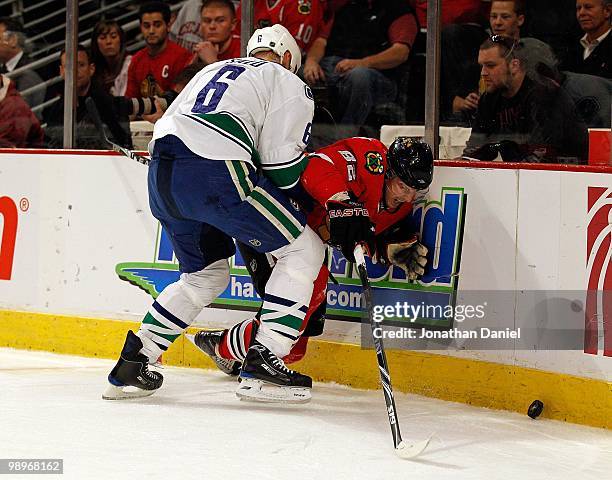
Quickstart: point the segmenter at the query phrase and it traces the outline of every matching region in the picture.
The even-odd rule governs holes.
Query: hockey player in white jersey
[[[162,385],[162,375],[148,368],[192,322],[202,309],[223,292],[229,281],[228,258],[236,252],[232,238],[252,246],[259,252],[270,252],[278,261],[266,288],[260,326],[240,372],[241,382],[237,395],[243,398],[267,401],[306,402],[311,398],[311,378],[288,369],[281,360],[290,350],[297,338],[324,255],[324,244],[306,224],[306,219],[281,191],[297,184],[305,160],[304,151],[310,135],[314,106],[310,90],[295,74],[301,63],[300,51],[294,39],[284,27],[275,25],[255,31],[248,44],[248,54],[253,57],[222,61],[206,67],[194,77],[156,124],[150,146],[151,160],[148,177],[150,206],[153,214],[169,232],[181,273],[180,280],[166,287],[150,308],[137,333],[128,333],[119,361],[108,376],[109,386],[102,398],[113,399],[150,395]]]

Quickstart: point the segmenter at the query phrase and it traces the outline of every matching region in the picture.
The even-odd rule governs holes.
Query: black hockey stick
[[[372,331],[373,340],[376,352],[382,388],[384,396],[395,449],[396,453],[402,458],[409,459],[418,456],[428,445],[431,437],[424,441],[413,444],[409,444],[402,440],[400,430],[388,366],[384,349],[382,338],[378,338],[375,332],[379,327],[374,318],[374,305],[372,289],[369,281],[363,248],[361,245],[357,245],[354,250],[354,254],[357,268],[362,285],[365,304],[365,309]]]
[[[88,111],[91,116],[96,128],[99,132],[101,139],[105,142],[115,151],[125,155],[125,156],[145,165],[149,164],[150,160],[149,158],[139,155],[133,151],[119,145],[111,141],[107,136],[105,132],[104,127],[97,108],[94,101],[91,97],[88,97],[85,102]]]

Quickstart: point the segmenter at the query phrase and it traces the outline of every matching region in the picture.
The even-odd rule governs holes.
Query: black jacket
[[[525,77],[522,86],[513,98],[504,98],[500,92],[486,93],[481,97],[471,135],[463,155],[484,160],[493,160],[497,153],[488,148],[481,147],[504,141],[510,141],[518,147],[519,151],[511,153],[513,158],[506,158],[501,151],[503,160],[551,163],[586,163],[588,158],[588,134],[586,126],[578,116],[574,104],[565,91],[559,87],[541,85]],[[490,154],[494,158],[484,158],[480,154]]]
[[[105,93],[92,83],[88,95],[78,98],[76,113],[76,129],[75,148],[88,149],[110,149],[109,145],[105,141],[95,125],[86,106],[85,100],[89,97],[93,98],[105,128],[107,136],[115,143],[128,148],[132,148],[128,114],[124,97],[114,97]],[[47,143],[50,148],[62,148],[63,142],[64,112],[64,96],[43,111],[43,118],[47,126],[45,130]]]
[[[587,59],[583,59],[584,49],[579,40],[577,40],[570,54],[566,64],[563,64],[561,70],[566,70],[578,73],[600,76],[605,78],[612,79],[612,30],[607,36],[592,52]]]

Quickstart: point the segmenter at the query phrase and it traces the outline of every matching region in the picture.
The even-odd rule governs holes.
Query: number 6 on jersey
[[[232,80],[236,80],[238,76],[244,72],[246,68],[236,65],[227,65],[220,69],[198,94],[194,105],[191,111],[195,113],[205,114],[214,111],[217,107],[229,85],[226,81]]]

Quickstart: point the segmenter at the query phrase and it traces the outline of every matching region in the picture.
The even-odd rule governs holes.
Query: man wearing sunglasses
[[[578,117],[573,102],[563,90],[552,84],[546,85],[535,82],[526,75],[525,64],[525,49],[521,42],[511,37],[495,35],[481,43],[478,59],[484,90],[479,102],[472,133],[463,156],[481,160],[494,160],[499,155],[506,161],[554,163],[585,163],[588,155],[588,140],[586,126]]]

